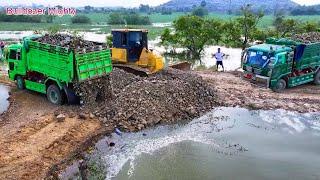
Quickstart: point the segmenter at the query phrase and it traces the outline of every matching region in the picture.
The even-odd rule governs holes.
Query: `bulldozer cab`
[[[113,48],[117,48],[126,49],[127,53],[127,61],[133,63],[139,61],[140,56],[144,48],[148,49],[148,38],[147,36],[148,32],[147,30],[139,29],[120,29],[116,30],[112,30],[113,42]]]

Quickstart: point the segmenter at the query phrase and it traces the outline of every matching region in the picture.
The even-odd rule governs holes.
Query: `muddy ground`
[[[24,90],[24,91],[17,90],[13,86],[10,99],[11,104],[7,112],[0,116],[0,179],[32,179],[55,178],[54,176],[47,176],[54,174],[53,171],[62,168],[74,158],[78,158],[84,150],[90,150],[90,146],[100,137],[113,131],[113,126],[107,126],[94,116],[79,117],[79,106],[64,106],[60,107],[50,104],[43,95]],[[283,93],[279,94],[274,93],[270,90],[257,87],[241,79],[239,73],[197,72],[192,72],[201,76],[214,89],[216,105],[227,106],[238,106],[253,109],[275,109],[279,108],[302,112],[315,112],[320,110],[320,86],[307,85],[287,90]],[[56,117],[59,113],[63,113],[66,117],[64,121],[58,122]]]
[[[286,89],[283,93],[275,93],[269,89],[259,87],[241,78],[241,73],[239,72],[226,73],[220,72],[197,72],[203,79],[212,85],[215,89],[218,97],[217,102],[222,106],[229,106],[233,107],[237,106],[252,109],[262,109],[266,110],[275,109],[283,109],[291,111],[295,111],[303,113],[310,112],[320,112],[320,86],[316,86],[312,83],[296,87],[290,89]]]

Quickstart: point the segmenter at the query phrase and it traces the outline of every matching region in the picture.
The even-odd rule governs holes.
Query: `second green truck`
[[[73,103],[77,98],[74,92],[74,85],[77,83],[100,77],[107,76],[112,70],[112,65],[110,51],[104,44],[94,43],[94,47],[76,49],[45,43],[38,41],[41,36],[33,35],[34,36],[25,37],[21,43],[17,44],[13,44],[8,47],[8,53],[6,57],[8,61],[9,67],[8,75],[11,80],[15,80],[19,89],[27,89],[42,93],[47,95],[48,100],[54,104],[61,104],[65,102]]]
[[[287,88],[289,88],[308,83],[313,83],[316,85],[320,85],[320,42],[302,43],[304,42],[295,41],[287,39],[277,39],[269,38],[265,44],[261,44],[249,47],[245,52],[242,62],[243,62],[244,78],[256,83],[260,83],[276,92],[280,92]]]

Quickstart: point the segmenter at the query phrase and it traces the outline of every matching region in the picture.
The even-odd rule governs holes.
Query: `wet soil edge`
[[[68,157],[58,163],[54,165],[48,170],[44,179],[49,180],[54,180],[59,179],[59,174],[69,166],[75,161],[78,160],[83,159],[86,153],[90,148],[94,147],[97,142],[103,138],[103,137],[108,136],[112,133],[113,129],[107,128],[103,126],[101,127],[103,128],[98,129],[95,134],[88,138],[82,143],[81,144],[78,149],[74,151],[69,154]]]

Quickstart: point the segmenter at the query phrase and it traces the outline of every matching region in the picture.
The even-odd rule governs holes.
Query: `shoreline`
[[[2,137],[0,141],[1,148],[0,159],[0,178],[12,178],[29,179],[35,177],[41,177],[47,179],[54,179],[58,177],[59,173],[74,162],[83,158],[85,152],[90,151],[97,141],[113,132],[116,122],[112,122],[105,124],[97,117],[89,118],[89,114],[85,120],[79,118],[80,109],[79,106],[54,106],[47,102],[45,96],[32,92],[26,90],[22,91],[18,90],[12,86],[9,98],[10,103],[7,111],[0,115],[0,133]],[[214,108],[222,106],[227,107],[237,107],[246,108],[250,110],[263,110],[282,109],[301,113],[316,112],[320,112],[320,87],[311,85],[300,86],[292,89],[288,89],[283,93],[277,94],[268,89],[264,89],[251,85],[249,82],[242,80],[237,72],[202,72],[193,71],[194,74],[199,75],[213,88],[217,98],[217,104]],[[62,122],[57,122],[56,117],[59,113],[66,114],[66,119]],[[145,128],[155,127],[158,124],[153,124]],[[13,169],[16,174],[12,174]],[[161,125],[166,124],[162,121]],[[23,151],[20,147],[24,147]]]

